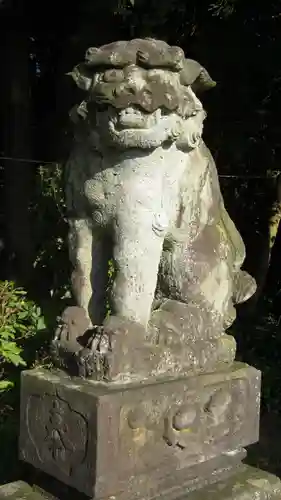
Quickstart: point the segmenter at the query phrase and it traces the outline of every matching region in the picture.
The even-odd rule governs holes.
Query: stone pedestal
[[[131,383],[104,383],[68,376],[64,372],[39,369],[23,372],[21,388],[21,403],[20,458],[48,477],[55,478],[56,486],[55,497],[60,500],[66,496],[62,492],[66,485],[68,492],[67,497],[122,500],[133,499],[154,499],[159,498],[175,500],[184,496],[189,500],[209,499],[265,500],[281,498],[281,482],[276,477],[243,464],[246,452],[244,447],[258,441],[259,428],[260,372],[245,364],[237,362],[223,370],[207,374]],[[21,482],[11,483],[0,488],[0,498],[40,500],[50,493],[45,479],[45,491]]]
[[[131,499],[154,499],[160,495],[165,499],[176,499],[185,495],[189,500],[209,499],[273,499],[281,497],[281,482],[276,477],[244,465],[242,461],[246,455],[244,447],[258,440],[259,426],[260,372],[244,363],[235,363],[223,371],[195,376],[149,382],[124,384],[96,382],[70,377],[60,371],[32,370],[22,374],[21,403],[20,458],[44,473],[56,479],[58,484],[67,485],[73,498],[80,494],[85,498],[126,500]],[[24,498],[32,500],[46,494],[19,482],[0,487],[0,498]],[[62,498],[58,487],[57,498]]]
[[[210,480],[214,471],[218,477],[229,473],[241,462],[240,449],[258,440],[259,414],[260,372],[250,367],[237,363],[223,372],[202,375],[193,377],[140,384],[108,384],[67,377],[43,370],[24,372],[22,379],[20,458],[90,497],[103,498],[112,496],[124,499],[140,496],[146,498],[153,497],[174,487],[182,494],[189,483],[195,487],[200,486],[200,482]]]

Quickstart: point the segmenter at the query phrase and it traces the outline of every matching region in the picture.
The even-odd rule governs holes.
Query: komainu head
[[[87,92],[87,96],[81,105],[77,107],[73,116],[81,116],[87,124],[88,134],[98,147],[102,142],[112,146],[127,148],[131,147],[154,148],[168,141],[177,143],[183,147],[195,148],[201,137],[205,113],[201,103],[195,94],[213,87],[215,83],[204,68],[198,62],[185,58],[182,48],[170,46],[165,42],[148,38],[116,42],[97,48],[88,48],[84,62],[76,66],[70,74],[78,86]]]

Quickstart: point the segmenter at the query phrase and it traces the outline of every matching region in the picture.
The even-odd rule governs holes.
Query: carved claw
[[[93,352],[88,348],[87,347],[76,353],[76,357],[78,368],[78,375],[84,378],[87,378],[91,376],[96,372],[95,359]]]
[[[86,347],[77,353],[77,360],[79,375],[85,378],[93,377],[97,380],[103,380],[107,371],[107,366],[106,355],[111,348],[110,343],[109,337],[104,331],[104,327],[97,327],[94,333],[89,339]]]
[[[100,354],[106,354],[110,349],[110,343],[109,336],[104,332],[104,328],[99,326],[96,330],[96,331],[89,341],[87,348],[88,347],[92,353],[96,352]]]

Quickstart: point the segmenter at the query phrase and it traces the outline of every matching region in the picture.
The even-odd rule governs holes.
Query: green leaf
[[[14,326],[8,325],[5,326],[1,328],[0,329],[0,339],[6,340],[10,340],[15,338],[15,331]]]
[[[46,329],[46,325],[43,317],[41,317],[43,316],[39,317],[37,324],[37,330],[42,330]]]
[[[20,354],[22,351],[17,345],[15,342],[11,342],[4,340],[0,340],[0,355],[4,357],[6,361],[11,363],[15,365],[16,366],[21,365],[25,366],[26,364]]]
[[[26,366],[26,363],[20,355],[16,353],[11,351],[12,352],[7,353],[6,351],[6,357],[5,355],[6,360],[10,362],[14,365],[17,366],[21,365],[22,366]]]
[[[15,338],[14,334],[10,332],[6,331],[2,332],[1,332],[0,336],[2,340],[6,340],[8,341]]]
[[[15,326],[16,332],[17,330],[22,333],[23,332],[25,332],[29,330],[29,327],[25,325],[18,323],[16,323]]]
[[[8,380],[0,380],[0,392],[1,392],[13,387],[14,383]]]
[[[18,319],[25,319],[28,315],[28,311],[23,311],[18,314]]]

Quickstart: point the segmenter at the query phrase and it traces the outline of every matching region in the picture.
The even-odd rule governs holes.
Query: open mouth
[[[142,112],[136,108],[131,107],[120,111],[118,115],[116,124],[117,128],[121,129],[134,128],[140,129],[141,128],[147,128],[149,124],[148,123],[148,117],[144,116]]]
[[[156,124],[159,117],[157,112],[151,113],[145,113],[137,108],[132,107],[121,110],[117,117],[115,127],[120,130],[129,129],[148,129],[152,127]]]

